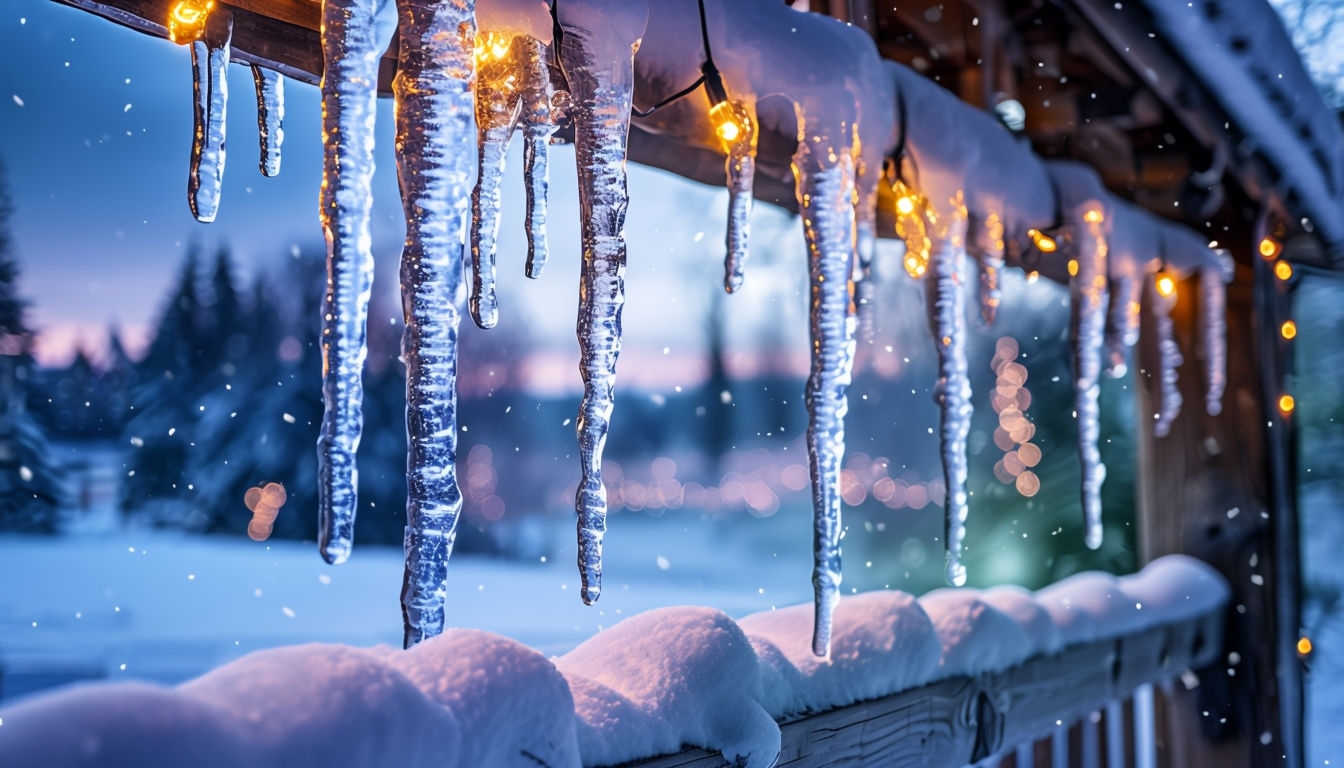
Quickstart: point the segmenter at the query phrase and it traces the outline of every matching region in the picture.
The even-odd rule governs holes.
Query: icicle
[[[756,154],[756,137],[755,120],[739,102],[729,102],[727,107],[733,111],[733,122],[739,131],[733,141],[725,141],[727,156],[725,167],[729,197],[729,207],[727,222],[724,288],[729,293],[737,292],[742,285],[748,252]]]
[[[283,78],[279,73],[253,64],[252,69],[257,99],[257,115],[260,145],[260,170],[263,175],[269,177],[277,176],[280,171],[284,108],[283,97]]]
[[[1079,227],[1075,259],[1070,262],[1071,328],[1076,418],[1078,425],[1078,446],[1081,468],[1081,497],[1084,516],[1084,541],[1090,549],[1099,549],[1103,537],[1101,491],[1105,476],[1105,466],[1101,463],[1098,443],[1100,431],[1099,382],[1108,294],[1106,275],[1107,247],[1102,227],[1103,214],[1096,208],[1084,212]]]
[[[875,336],[874,306],[876,284],[872,266],[875,258],[877,237],[876,228],[876,213],[877,197],[875,183],[861,179],[859,186],[873,186],[872,192],[862,192],[858,194],[855,214],[856,222],[854,292],[854,303],[857,316],[857,337],[870,344]]]
[[[1226,292],[1225,273],[1220,266],[1204,266],[1200,270],[1203,316],[1203,333],[1206,373],[1206,412],[1213,417],[1222,412],[1222,398],[1226,384]]]
[[[647,13],[633,4],[604,13],[613,26],[626,23],[622,28],[610,30],[566,25],[562,16],[563,44],[561,54],[573,92],[573,115],[582,235],[582,256],[577,334],[580,348],[580,369],[585,388],[576,426],[583,475],[576,495],[578,558],[584,603],[591,604],[599,599],[602,581],[602,544],[606,528],[607,502],[601,471],[602,456],[612,408],[616,364],[621,345],[621,315],[625,297],[626,246],[624,228],[628,197],[625,162],[633,92],[633,56]],[[594,7],[580,2],[565,2],[565,11],[590,23],[598,18]]]
[[[355,458],[362,430],[362,370],[366,355],[366,320],[373,275],[370,222],[376,92],[379,59],[386,45],[379,45],[375,0],[323,0],[322,44],[326,67],[322,82],[324,157],[321,215],[327,246],[327,289],[324,300],[322,335],[324,413],[318,445],[319,473],[319,549],[326,562],[337,564],[345,561],[351,552],[357,499],[357,473]]]
[[[1135,768],[1155,768],[1157,764],[1157,753],[1155,723],[1154,690],[1151,684],[1142,684],[1135,689],[1133,695],[1133,743]]]
[[[225,162],[225,139],[227,96],[227,69],[231,56],[232,14],[212,14],[205,37],[190,42],[193,68],[194,131],[188,188],[188,204],[196,219],[205,223],[214,222],[218,212]]]
[[[1001,217],[996,213],[988,213],[985,218],[979,235],[982,239],[978,245],[976,257],[979,274],[978,299],[981,319],[987,325],[991,325],[995,322],[1002,295],[1000,280],[1000,275],[1004,265],[1004,226]]]
[[[1138,340],[1140,317],[1140,300],[1143,281],[1127,275],[1114,278],[1111,282],[1110,310],[1104,338],[1104,355],[1105,373],[1114,378],[1123,377],[1127,371],[1126,360],[1128,348],[1133,346]]]
[[[523,127],[524,141],[524,173],[526,193],[526,227],[528,242],[526,274],[529,278],[539,278],[548,257],[546,222],[549,168],[549,143],[558,126],[558,116],[552,106],[554,94],[546,61],[547,46],[535,38],[526,37],[520,121]]]
[[[1153,431],[1155,436],[1164,437],[1169,434],[1172,424],[1179,414],[1183,401],[1178,386],[1178,368],[1183,362],[1183,357],[1174,336],[1174,326],[1170,313],[1175,302],[1175,295],[1164,297],[1154,288],[1148,297],[1154,317],[1159,349],[1159,395],[1157,399],[1157,411]]]
[[[498,33],[486,32],[479,35],[476,44],[476,57],[479,68],[475,86],[475,111],[478,136],[478,178],[472,193],[470,253],[473,267],[473,281],[469,305],[473,320],[481,328],[493,328],[498,322],[498,308],[495,287],[496,268],[495,264],[501,200],[501,185],[507,151],[519,113],[518,73],[514,60],[514,38]]]
[[[408,484],[405,575],[402,594],[406,647],[442,632],[445,623],[446,571],[462,502],[455,466],[457,446],[456,402],[457,344],[460,317],[455,298],[464,274],[459,250],[467,220],[465,200],[471,181],[470,149],[473,135],[472,60],[460,31],[474,25],[472,7],[451,3],[426,4],[400,0],[400,53],[398,74],[393,85],[397,103],[397,160],[407,231],[400,270],[405,324],[403,347],[407,377]]]
[[[814,556],[813,581],[815,597],[813,652],[819,656],[829,655],[833,612],[838,601],[841,578],[841,510],[840,477],[845,445],[844,421],[848,408],[847,392],[852,373],[855,322],[849,289],[854,251],[855,226],[853,198],[855,184],[853,158],[843,153],[827,162],[824,147],[813,147],[810,136],[801,142],[793,160],[797,192],[809,253],[811,297],[810,303],[811,371],[805,389],[810,421],[807,435],[814,513]]]
[[[968,509],[966,488],[967,472],[966,444],[973,410],[965,341],[964,277],[962,273],[968,212],[959,192],[951,201],[952,209],[934,228],[939,230],[934,238],[929,267],[932,273],[925,283],[926,301],[930,327],[938,353],[940,374],[935,390],[935,398],[941,408],[940,441],[946,493],[945,504],[945,540],[947,551],[946,578],[949,584],[962,587],[966,580],[966,570],[961,561]]]

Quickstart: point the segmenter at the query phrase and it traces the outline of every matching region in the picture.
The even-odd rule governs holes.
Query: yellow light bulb
[[[911,195],[906,195],[899,198],[896,203],[896,209],[899,214],[904,215],[909,215],[913,213],[915,208],[915,200]]]
[[[1295,400],[1290,394],[1283,394],[1278,401],[1278,409],[1285,415],[1289,414],[1295,409]]]
[[[1276,277],[1282,281],[1288,281],[1293,275],[1293,268],[1287,261],[1280,261],[1275,264],[1274,270]]]
[[[1104,219],[1101,211],[1094,209],[1090,209],[1084,213],[1084,220],[1088,223],[1099,223]]]
[[[1079,262],[1075,259],[1069,259],[1067,266],[1068,272],[1071,277],[1077,276],[1079,269]]]
[[[751,119],[742,103],[731,101],[722,101],[715,104],[710,108],[709,115],[715,134],[724,145],[725,151],[732,153],[735,145],[744,140],[750,140]]]
[[[1278,245],[1275,241],[1269,238],[1263,238],[1259,244],[1259,251],[1262,256],[1267,259],[1275,257],[1279,250]]]
[[[204,34],[208,17],[214,6],[214,0],[180,0],[170,11],[168,22],[169,39],[174,43],[185,44],[199,40]]]
[[[510,36],[497,32],[485,32],[477,35],[474,54],[478,67],[506,59],[509,53],[512,41]]]
[[[1308,637],[1304,636],[1298,640],[1296,647],[1297,653],[1301,656],[1306,656],[1312,653],[1313,647],[1311,640]]]
[[[1169,298],[1174,296],[1176,292],[1176,282],[1173,277],[1165,273],[1159,273],[1155,283],[1156,289],[1159,295],[1165,298]]]
[[[1281,336],[1285,339],[1290,340],[1296,337],[1297,333],[1297,327],[1294,321],[1288,320],[1283,323],[1280,330]]]
[[[1037,249],[1044,253],[1051,253],[1057,250],[1057,245],[1055,240],[1036,229],[1028,229],[1027,234]]]

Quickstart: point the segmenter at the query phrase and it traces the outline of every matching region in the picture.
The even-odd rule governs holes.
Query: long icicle
[[[1104,361],[1106,374],[1114,378],[1123,377],[1127,371],[1127,350],[1137,342],[1139,333],[1142,280],[1129,275],[1117,277],[1111,281],[1110,306],[1104,341]]]
[[[546,226],[549,177],[549,142],[558,127],[558,116],[552,106],[552,100],[555,95],[547,63],[547,45],[529,36],[526,40],[520,121],[523,127],[524,176],[526,197],[525,223],[528,245],[525,273],[528,278],[540,278],[548,257],[547,230]]]
[[[1146,302],[1154,316],[1154,325],[1157,336],[1159,358],[1157,410],[1153,428],[1154,435],[1158,437],[1167,436],[1182,407],[1183,399],[1178,386],[1178,368],[1183,362],[1183,357],[1174,335],[1174,324],[1170,314],[1175,302],[1175,297],[1163,297],[1151,286],[1147,291]]]
[[[1078,223],[1077,245],[1070,283],[1071,305],[1071,331],[1076,419],[1078,427],[1078,447],[1081,469],[1081,499],[1084,516],[1084,540],[1087,547],[1095,550],[1101,546],[1103,535],[1101,493],[1106,471],[1100,457],[1099,442],[1100,431],[1099,384],[1108,301],[1107,270],[1107,244],[1102,228],[1102,213],[1097,209],[1089,209]]]
[[[855,245],[854,304],[857,317],[856,338],[867,344],[872,343],[876,332],[874,315],[876,290],[876,277],[873,270],[877,238],[877,185],[880,175],[856,174],[856,185],[858,189],[855,208]]]
[[[980,235],[983,239],[982,246],[976,257],[979,278],[977,295],[981,320],[987,325],[991,325],[995,322],[1002,297],[1001,276],[1004,265],[1004,228],[1002,217],[996,213],[991,213],[986,216],[982,226],[984,230]]]
[[[621,345],[621,316],[625,298],[624,279],[627,253],[624,231],[628,197],[625,163],[633,94],[633,47],[618,58],[612,55],[611,42],[567,27],[561,56],[565,62],[574,98],[573,114],[582,234],[582,255],[577,333],[584,391],[576,426],[582,475],[576,497],[578,556],[583,601],[590,605],[599,599],[602,583],[602,546],[606,528],[607,500],[601,472],[603,452],[613,406],[616,364]]]
[[[736,103],[730,103],[729,108],[734,110],[739,133],[735,140],[728,143],[725,167],[729,197],[726,238],[725,275],[724,288],[729,293],[733,293],[740,289],[744,279],[746,262],[748,257],[756,155],[756,134],[754,118]]]
[[[493,328],[498,323],[498,305],[496,291],[496,248],[500,223],[501,189],[507,151],[519,113],[520,100],[517,88],[518,74],[514,51],[518,47],[516,39],[496,33],[482,33],[476,45],[485,52],[480,55],[480,69],[475,82],[475,109],[477,133],[478,171],[476,183],[471,194],[471,214],[470,251],[473,273],[469,307],[474,322],[483,329]]]
[[[190,43],[193,69],[194,117],[194,132],[188,184],[188,200],[190,209],[197,220],[206,223],[213,222],[218,214],[225,163],[226,110],[227,106],[227,68],[231,58],[232,14],[220,9],[224,12],[211,13],[205,36]]]
[[[472,54],[462,35],[474,25],[474,3],[398,0],[400,43],[398,75],[394,81],[397,128],[397,164],[407,230],[401,265],[408,435],[406,561],[402,592],[405,648],[442,632],[445,624],[446,576],[462,502],[456,469],[457,437],[456,410],[457,346],[460,316],[455,297],[464,276],[460,248],[467,221],[465,200],[471,183],[470,153],[473,137]]]
[[[251,68],[253,75],[257,101],[257,114],[260,150],[259,167],[262,174],[267,177],[274,177],[279,174],[281,165],[281,151],[283,140],[284,95],[283,78],[279,73],[254,64]]]
[[[1222,399],[1226,385],[1226,365],[1227,361],[1226,338],[1226,274],[1220,266],[1204,266],[1200,270],[1203,316],[1202,332],[1203,336],[1206,379],[1206,412],[1213,417],[1222,412]]]
[[[382,47],[377,44],[376,0],[323,0],[322,46],[326,65],[322,82],[324,166],[321,194],[321,218],[327,245],[327,287],[323,303],[322,340],[324,414],[318,445],[319,483],[319,550],[327,563],[343,563],[351,552],[357,503],[357,472],[355,458],[362,430],[362,371],[366,355],[366,323],[374,266],[371,250],[370,220],[377,76]]]
[[[811,365],[805,396],[809,413],[807,439],[814,519],[813,536],[814,629],[811,649],[816,656],[829,656],[833,613],[840,598],[839,589],[842,578],[840,541],[842,531],[840,477],[845,447],[844,420],[848,410],[847,390],[851,382],[855,343],[855,317],[850,296],[855,237],[854,196],[855,175],[852,157],[843,153],[829,162],[822,148],[813,146],[810,135],[801,141],[793,160],[797,194],[809,253]]]
[[[939,376],[934,396],[940,407],[940,445],[946,491],[945,509],[946,580],[955,587],[964,585],[967,577],[962,557],[968,511],[967,480],[967,442],[973,410],[966,349],[965,310],[963,263],[966,257],[965,241],[968,213],[960,193],[951,202],[951,209],[938,224],[925,285],[929,326],[935,341],[939,363]]]

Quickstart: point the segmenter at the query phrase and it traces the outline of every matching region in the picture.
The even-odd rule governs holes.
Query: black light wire
[[[632,115],[641,118],[649,117],[659,109],[688,95],[704,85],[713,104],[727,101],[727,94],[719,71],[713,61],[707,28],[707,22],[704,0],[698,0],[699,21],[705,58],[701,68],[701,76],[684,88],[663,99],[647,109],[642,110],[632,105]],[[550,11],[552,21],[554,46],[552,51],[557,67],[568,88],[569,81],[560,53],[564,35],[563,30],[558,19],[558,0],[551,0]]]

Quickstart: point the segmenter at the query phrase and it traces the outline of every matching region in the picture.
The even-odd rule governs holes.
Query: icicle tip
[[[967,581],[967,569],[960,561],[949,558],[946,568],[945,578],[948,584],[955,587],[964,587]]]

